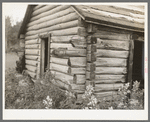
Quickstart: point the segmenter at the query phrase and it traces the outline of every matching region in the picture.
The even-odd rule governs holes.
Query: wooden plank
[[[39,14],[39,15],[32,17],[31,17],[29,26],[34,24],[30,22],[32,22],[40,19],[41,18],[47,17],[47,16],[60,12],[58,11],[62,11],[70,7],[66,5],[65,6],[63,5],[56,7],[49,11],[44,12]]]
[[[96,67],[102,66],[105,67],[103,66],[114,67],[123,67],[127,66],[127,59],[113,58],[100,58],[98,57],[95,63],[96,65]]]
[[[115,19],[124,20],[137,23],[144,23],[144,19],[142,18],[143,19],[139,18],[135,18],[133,17],[120,14],[110,12],[98,10],[94,8],[87,6],[78,6],[79,8],[86,12],[87,11],[92,14],[99,16],[103,16],[113,18]]]
[[[41,39],[41,47],[40,60],[40,75],[41,79],[44,73],[44,69],[45,57],[45,41]]]
[[[85,88],[85,85],[81,85],[71,84],[72,91],[73,90],[83,90],[84,92]]]
[[[122,50],[129,50],[129,41],[123,41],[109,40],[103,40],[99,38],[97,38],[97,45],[96,43],[97,49],[109,49]]]
[[[40,39],[33,39],[35,40],[31,40],[25,41],[26,46],[27,45],[30,44],[36,44],[41,43]]]
[[[33,60],[27,60],[26,58],[25,63],[29,65],[37,66],[38,62]]]
[[[59,72],[55,71],[51,71],[51,72],[54,76],[55,79],[60,80],[63,82],[68,83],[66,84],[70,84],[74,83],[74,77],[70,75]]]
[[[55,57],[51,57],[51,58],[50,62],[53,63],[59,64],[62,65],[68,66],[68,59],[66,59]]]
[[[144,24],[142,23],[135,23],[134,21],[134,23],[131,21],[120,19],[108,17],[104,16],[106,17],[100,15],[98,16],[94,14],[88,12],[82,11],[83,16],[87,17],[85,18],[90,18],[102,21],[106,23],[108,23],[108,22],[112,24],[114,27],[114,24],[118,26],[121,25],[127,28],[130,27],[134,28],[138,28],[143,31],[144,27]]]
[[[86,49],[70,50],[66,50],[58,49],[57,50],[53,50],[52,53],[54,55],[60,57],[68,56],[73,57],[78,56],[76,57],[81,56],[86,56]]]
[[[40,48],[40,45],[38,44],[35,44],[31,45],[25,45],[25,48],[28,49],[36,49]]]
[[[95,92],[106,91],[118,90],[118,89],[123,87],[123,83],[115,83],[113,84],[95,84],[94,90]]]
[[[74,68],[70,67],[69,66],[68,73],[73,75],[74,74],[85,74],[86,70],[86,68]]]
[[[134,40],[130,40],[130,49],[129,53],[128,66],[128,71],[127,82],[130,82],[130,88],[132,88],[132,77],[133,63],[134,49]]]
[[[106,84],[119,83],[125,83],[126,81],[126,79],[124,78],[120,79],[118,79],[114,80],[116,79],[108,80],[94,80],[95,84]]]
[[[109,50],[101,49],[97,49],[97,54],[96,52],[97,57],[104,57],[108,58],[106,57],[113,58],[126,58],[124,59],[128,58],[129,52],[130,51],[123,51]]]
[[[140,14],[136,14],[136,12],[132,10],[127,9],[125,10],[121,8],[115,6],[101,5],[88,5],[88,6],[99,10],[106,11],[111,13],[115,13],[128,16],[136,18],[134,17],[143,19],[144,17],[144,15]]]
[[[114,74],[118,75],[127,74],[127,68],[125,67],[96,67],[95,73],[98,74]]]
[[[68,61],[69,66],[74,67],[85,67],[86,65],[86,57],[70,57]]]
[[[98,80],[115,80],[124,78],[125,80],[126,76],[127,75],[110,75],[112,74],[108,75],[103,75],[105,74],[101,75],[95,75],[95,79]]]
[[[51,38],[51,42],[58,43],[67,43],[71,41],[72,40],[85,41],[86,41],[85,37],[81,37],[78,35],[71,35],[69,36],[52,36]]]
[[[35,77],[36,79],[36,73],[34,73],[28,70],[25,71],[34,79]]]
[[[56,71],[68,74],[69,73],[68,70],[69,72],[69,67],[64,65],[57,64],[53,63],[50,63],[50,69]]]
[[[37,69],[37,67],[29,65],[25,65],[28,70],[32,72],[36,73]]]
[[[26,49],[25,52],[25,54],[34,55],[39,55],[39,53],[40,53],[38,49]]]
[[[40,57],[41,56],[29,55],[25,55],[25,58],[30,60],[34,60],[37,61]]]

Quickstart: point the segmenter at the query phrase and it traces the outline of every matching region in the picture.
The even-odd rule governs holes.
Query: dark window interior
[[[45,56],[43,57],[45,57],[44,62],[44,72],[45,72],[48,65],[48,38],[44,38],[45,43],[45,47],[43,48],[45,48],[44,52]]]
[[[133,76],[132,77],[133,81],[137,80],[141,82],[141,86],[144,86],[144,42],[136,41],[134,41],[134,50],[133,65],[133,74],[132,72]]]

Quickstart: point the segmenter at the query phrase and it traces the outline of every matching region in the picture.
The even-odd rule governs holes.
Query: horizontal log
[[[94,91],[96,92],[105,91],[109,91],[118,90],[118,89],[123,87],[123,83],[116,83],[112,84],[95,84]]]
[[[72,67],[85,67],[86,65],[86,57],[70,57],[68,61],[68,65]]]
[[[40,50],[38,49],[26,49],[25,52],[25,54],[34,55],[39,55],[40,54]]]
[[[126,82],[126,79],[124,78],[120,79],[118,79],[114,80],[116,79],[108,80],[102,80],[104,79],[100,80],[94,80],[95,84],[106,84],[117,83],[121,83],[122,81],[122,83]]]
[[[60,57],[68,56],[69,57],[82,56],[86,56],[86,49],[70,50],[66,50],[56,49],[57,50],[53,50],[52,53],[52,54],[57,56]]]
[[[60,30],[57,30],[52,32],[52,37],[53,35],[56,36],[56,35],[59,36],[74,35],[77,35],[84,36],[84,31],[86,31],[84,27],[76,27],[72,28]]]
[[[40,48],[40,44],[33,44],[31,45],[25,45],[25,48],[28,49],[36,49]]]
[[[25,63],[29,65],[32,65],[37,67],[38,62],[33,60],[25,60]]]
[[[117,80],[120,79],[118,80],[122,79],[126,79],[126,75],[96,75],[95,78],[97,80]]]
[[[68,36],[66,35],[70,36],[68,35],[74,35],[85,36],[84,32],[85,30],[85,28],[83,27],[73,27],[73,28],[58,30],[56,30],[48,33],[46,32],[40,33],[40,35],[43,35],[46,34],[44,35],[49,34],[51,33],[51,36]],[[27,40],[35,39],[38,38],[38,34],[35,35],[27,36],[24,38]]]
[[[86,91],[84,90],[73,90],[73,92],[75,92],[77,94],[82,94]]]
[[[26,68],[30,71],[36,73],[37,69],[37,67],[29,65],[25,65]]]
[[[70,67],[69,66],[68,73],[73,75],[76,74],[85,74],[86,70],[86,68],[75,68]]]
[[[50,63],[50,69],[56,71],[68,74],[69,67],[64,65],[54,64],[56,63]]]
[[[33,39],[35,40],[31,40],[25,41],[26,46],[27,45],[30,44],[36,44],[41,43],[41,40],[39,39]]]
[[[33,8],[33,12],[34,11],[45,6],[46,5],[37,5]]]
[[[49,5],[45,6],[36,10],[32,13],[32,16],[35,16],[46,11],[48,11],[58,6],[59,5]]]
[[[36,73],[34,73],[28,70],[25,71],[34,79],[35,77],[36,79]]]
[[[51,43],[50,46],[50,48],[54,49],[61,48],[69,50],[78,50],[78,48],[72,46],[74,45],[67,43]]]
[[[103,57],[116,58],[128,58],[129,52],[127,51],[121,51],[109,50],[101,49],[97,49],[96,56],[99,57]]]
[[[86,41],[85,37],[81,37],[78,35],[71,35],[69,36],[52,36],[51,38],[51,42],[58,43],[67,43],[71,41],[71,40],[75,41],[74,40],[82,41]]]
[[[71,88],[71,86],[59,80],[58,80],[54,79],[56,80],[51,80],[52,83],[57,86],[63,89],[70,90]]]
[[[51,63],[54,63],[62,65],[68,66],[68,59],[59,58],[55,57],[51,57],[50,60]]]
[[[67,83],[65,84],[70,84],[74,83],[74,77],[70,75],[65,74],[60,72],[55,71],[51,71],[51,72],[54,76],[55,79],[60,80],[63,82]]]
[[[97,30],[96,33],[93,34],[92,37],[95,37],[103,39],[117,40],[130,40],[130,34],[123,34],[115,33],[107,31],[103,31]]]
[[[96,43],[97,49],[109,49],[122,50],[129,50],[129,41],[123,41],[109,40],[103,40],[99,38],[97,38],[97,45]]]
[[[29,26],[34,24],[30,23],[37,20],[39,20],[41,18],[43,18],[50,15],[57,13],[60,11],[67,9],[69,6],[65,5],[65,7],[63,4],[62,6],[58,6],[49,11],[43,12],[40,14],[31,18]]]
[[[71,84],[72,91],[73,90],[83,90],[84,92],[85,88],[85,85],[81,85]]]
[[[42,33],[43,32],[47,32],[57,30],[65,29],[75,27],[77,27],[79,23],[78,24],[78,20],[74,20],[72,21],[67,22],[59,24],[58,24],[48,27],[36,30],[32,30],[27,32],[26,35],[27,36],[38,34]]]
[[[34,60],[37,61],[40,57],[41,56],[29,55],[25,55],[25,58],[30,60]]]
[[[123,74],[127,74],[127,67],[96,67],[95,74],[114,74],[118,75]]]
[[[104,92],[94,93],[95,97],[98,98],[102,98],[110,96],[114,97],[113,96],[117,95],[117,92],[115,91],[107,91],[109,92]]]
[[[75,84],[85,84],[86,78],[85,80],[85,75],[76,75],[75,73],[74,78]]]
[[[69,22],[69,21],[77,19],[77,17],[75,13],[70,9],[66,10],[64,10],[64,12],[60,14],[61,13],[58,13],[51,15],[47,17],[42,18],[36,21],[34,21],[29,25],[28,26],[27,31],[40,29],[43,28],[49,27],[54,25],[63,23],[64,22]],[[66,20],[63,18],[66,17]],[[74,18],[69,18],[69,17],[73,17]],[[72,16],[74,15],[75,17]]]
[[[100,58],[98,57],[95,63],[96,65],[96,67],[102,66],[115,67],[123,67],[127,66],[127,59],[113,58]]]

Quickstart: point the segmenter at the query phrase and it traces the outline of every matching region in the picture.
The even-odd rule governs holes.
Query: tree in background
[[[19,45],[19,41],[17,37],[19,31],[22,21],[20,22],[16,22],[16,24],[12,26],[11,23],[11,19],[8,15],[5,19],[5,42],[6,46],[5,44],[6,50],[7,51],[11,48],[16,48],[17,49]]]

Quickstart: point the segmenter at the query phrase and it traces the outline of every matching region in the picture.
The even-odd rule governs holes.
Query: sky
[[[27,3],[3,3],[2,7],[3,7],[2,11],[5,17],[6,16],[10,16],[11,18],[11,24],[14,25],[15,25],[18,20],[19,23],[22,19],[23,20],[26,10],[27,6]]]

